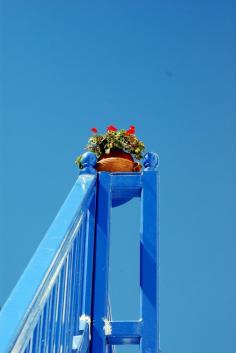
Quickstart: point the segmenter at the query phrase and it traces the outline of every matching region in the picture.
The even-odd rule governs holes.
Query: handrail
[[[90,315],[92,282],[92,275],[93,243],[95,219],[96,175],[81,174],[75,184],[24,272],[3,308],[0,314],[0,353],[41,352],[51,352],[50,347],[54,346],[55,352],[60,352],[59,348],[62,343],[72,344],[72,340],[79,328],[79,319],[81,314]],[[78,305],[79,311],[74,311]],[[86,280],[83,279],[86,271]],[[82,295],[86,292],[86,298]],[[68,348],[69,353],[72,347]],[[55,331],[56,335],[51,334]]]

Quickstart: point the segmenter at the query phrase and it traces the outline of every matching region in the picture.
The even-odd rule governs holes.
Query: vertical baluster
[[[76,238],[75,238],[72,245],[70,253],[70,282],[68,296],[68,308],[66,316],[67,322],[66,327],[66,347],[65,352],[71,352],[72,340],[72,314],[73,308],[74,288],[74,282],[75,260],[76,242]]]
[[[68,321],[68,333],[67,337],[68,347],[68,351],[69,353],[71,348],[74,332],[74,316],[76,312],[75,309],[74,305],[75,295],[75,288],[76,268],[77,264],[78,238],[78,234],[77,234],[73,242],[71,250],[71,264],[70,285],[70,294],[68,311],[67,315]]]
[[[67,280],[65,285],[66,287],[65,299],[64,306],[64,316],[63,320],[64,324],[63,331],[62,340],[63,352],[66,353],[68,349],[68,343],[69,331],[68,333],[69,327],[69,321],[71,302],[71,286],[72,266],[72,252],[73,248],[71,248],[68,254],[67,258],[67,265],[68,269]]]
[[[42,314],[41,332],[41,338],[39,344],[39,352],[42,353],[44,352],[45,348],[45,343],[46,327],[47,315],[48,305],[48,301],[46,301],[46,302],[43,309]]]
[[[46,353],[47,352],[49,337],[49,331],[50,333],[49,327],[49,323],[51,320],[51,310],[52,300],[53,290],[52,290],[48,298],[47,303],[45,309],[45,316],[44,331],[43,340],[42,353]]]
[[[69,259],[68,254],[65,261],[65,272],[64,289],[64,293],[62,305],[62,314],[60,322],[61,329],[60,332],[60,352],[64,352],[64,348],[65,330],[66,314],[67,304],[68,286],[68,282],[69,264]]]
[[[87,249],[86,250],[87,240],[87,227],[88,213],[89,212],[85,211],[83,220],[82,231],[82,242],[81,265],[81,270],[82,284],[80,292],[80,314],[85,314],[85,310],[84,306],[85,300],[85,290],[86,280],[85,276],[86,272],[86,266],[85,262]]]
[[[80,280],[79,275],[80,263],[81,243],[81,238],[80,236],[81,232],[81,228],[78,233],[77,240],[77,249],[76,264],[75,283],[74,296],[73,315],[73,329],[74,335],[77,335],[78,334],[79,318],[80,313],[79,310],[79,296]]]
[[[97,213],[96,224],[95,253],[94,279],[93,298],[93,321],[92,332],[91,353],[106,353],[106,339],[104,329],[104,318],[107,318],[108,296],[108,280],[109,258],[110,215],[111,205],[111,178],[109,173],[101,172],[98,177],[98,192]]]
[[[142,194],[141,198],[142,204],[141,236],[140,253],[140,275],[141,297],[141,312],[143,321],[142,336],[140,344],[140,352],[143,353],[149,352],[150,353],[157,353],[159,345],[158,328],[158,316],[157,312],[158,308],[158,289],[157,285],[158,281],[158,229],[157,194],[157,173],[154,171],[144,171],[142,178]]]
[[[79,321],[80,312],[79,305],[80,294],[79,296],[80,284],[80,274],[81,250],[81,225],[78,232],[77,241],[77,247],[76,266],[75,283],[74,296],[75,294],[74,303],[74,314],[73,321],[74,321],[73,325],[74,335],[77,335],[78,333]]]
[[[70,281],[69,300],[67,316],[67,332],[68,330],[67,339],[68,345],[69,345],[71,349],[72,342],[72,332],[73,330],[71,318],[72,316],[74,301],[74,285],[75,285],[74,281],[75,261],[75,250],[76,252],[75,245],[75,239],[74,241],[71,250],[71,262],[70,267],[71,265],[70,272]],[[70,352],[70,350],[67,351]]]
[[[68,254],[65,261],[65,271],[64,288],[64,292],[61,310],[62,310],[62,314],[60,322],[60,328],[61,326],[60,335],[60,353],[64,352],[64,334],[65,330],[66,312],[67,296],[68,286],[68,282],[69,264],[69,259]]]
[[[83,248],[83,243],[84,223],[84,219],[83,219],[81,224],[80,231],[78,236],[79,238],[79,247],[78,266],[78,279],[77,277],[78,283],[78,287],[77,300],[76,305],[78,309],[77,314],[75,328],[77,334],[79,330],[79,319],[82,313],[82,304],[83,284],[83,255],[84,257]]]
[[[48,328],[48,336],[49,334],[47,349],[47,353],[52,353],[53,351],[53,347],[55,338],[56,318],[56,313],[58,296],[59,278],[60,277],[57,277],[56,282],[53,287],[52,291],[52,295],[51,308],[49,317],[50,317]]]
[[[75,331],[76,316],[78,315],[77,312],[76,302],[77,296],[77,292],[78,284],[77,277],[78,267],[79,241],[78,235],[77,233],[73,246],[74,249],[73,254],[73,269],[72,288],[72,298],[70,318],[70,326],[71,330],[69,342],[70,341],[72,345],[72,337],[77,334]]]
[[[92,287],[93,267],[94,247],[95,225],[95,204],[96,200],[94,195],[90,208],[88,211],[87,223],[86,228],[86,241],[85,250],[86,248],[85,257],[85,271],[84,276],[85,280],[84,291],[84,303],[83,305],[84,309],[84,313],[89,316],[91,316],[92,294]]]
[[[61,335],[62,323],[61,325],[62,319],[62,311],[64,299],[65,279],[65,264],[64,264],[61,270],[60,277],[60,282],[58,294],[58,298],[56,314],[56,328],[54,346],[54,353],[60,353],[61,347],[60,349]]]
[[[43,337],[43,330],[44,322],[45,312],[43,308],[41,315],[40,326],[40,332],[39,341],[38,348],[38,352],[41,352],[41,349]]]

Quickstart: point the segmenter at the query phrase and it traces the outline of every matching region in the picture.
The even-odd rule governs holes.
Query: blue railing
[[[158,174],[156,168],[158,161],[157,155],[149,152],[144,158],[144,171],[140,173],[119,173],[95,172],[96,158],[93,153],[86,153],[82,159],[83,170],[65,202],[2,310],[0,314],[0,353],[112,353],[116,345],[134,344],[139,345],[141,353],[158,353],[159,346],[158,293],[158,266],[159,262],[158,247]],[[134,197],[139,197],[141,201],[140,255],[140,319],[136,321],[112,321],[108,289],[110,228],[110,217],[111,209],[128,201]]]
[[[72,344],[76,345],[75,335],[78,339],[83,322],[85,331],[88,330],[85,317],[91,315],[92,276],[96,191],[96,175],[80,175],[69,195],[18,283],[1,312],[0,317],[0,353],[6,353],[10,352],[15,353],[20,352],[29,353],[46,352],[51,353],[72,352]]]
[[[96,233],[94,268],[92,312],[92,335],[90,353],[103,353],[112,352],[112,346],[132,344],[140,346],[140,353],[158,353],[159,345],[159,331],[158,308],[159,304],[158,281],[158,266],[159,262],[158,255],[158,238],[159,234],[158,227],[159,222],[158,215],[158,173],[146,164],[145,170],[141,173],[99,173],[98,178],[98,187],[96,221]],[[108,284],[110,229],[110,217],[111,209],[133,198],[138,196],[141,200],[140,256],[140,318],[136,321],[113,321],[111,315],[111,311],[109,307],[109,291]]]

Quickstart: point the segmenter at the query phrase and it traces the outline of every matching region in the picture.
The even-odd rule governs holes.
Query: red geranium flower
[[[126,131],[126,135],[131,135],[135,133],[135,126],[131,125],[129,129],[127,130]]]
[[[115,126],[111,125],[107,127],[107,131],[117,131],[117,128]]]
[[[95,128],[91,128],[91,130],[93,133],[97,133],[99,131]]]

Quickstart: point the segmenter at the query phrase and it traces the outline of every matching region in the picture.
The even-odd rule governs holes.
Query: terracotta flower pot
[[[116,150],[112,151],[108,154],[106,154],[99,159],[97,163],[96,169],[99,171],[118,172],[138,172],[140,171],[142,167],[140,163],[135,162],[130,154],[122,151]]]

